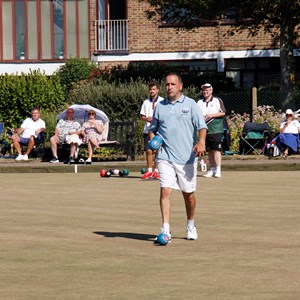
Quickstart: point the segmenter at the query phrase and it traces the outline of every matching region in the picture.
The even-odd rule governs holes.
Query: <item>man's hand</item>
[[[195,156],[201,156],[199,157],[205,156],[206,152],[205,145],[205,141],[201,140],[194,146],[192,151],[194,152]]]

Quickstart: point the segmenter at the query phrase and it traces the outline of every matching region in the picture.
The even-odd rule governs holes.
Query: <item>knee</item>
[[[57,144],[58,142],[57,138],[54,136],[53,135],[50,139],[50,143],[53,144]]]
[[[18,142],[19,140],[19,139],[17,135],[13,135],[11,138],[13,142]]]

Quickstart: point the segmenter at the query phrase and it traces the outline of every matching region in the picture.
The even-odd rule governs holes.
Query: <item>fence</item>
[[[264,90],[257,90],[255,87],[251,90],[246,90],[227,93],[217,93],[216,96],[220,97],[223,101],[228,115],[234,111],[235,113],[242,114],[246,113],[251,115],[252,112],[255,108],[255,106],[273,106],[276,111],[284,111],[289,108],[295,111],[300,110],[300,90],[296,91],[292,98],[288,101],[288,93],[284,91]]]

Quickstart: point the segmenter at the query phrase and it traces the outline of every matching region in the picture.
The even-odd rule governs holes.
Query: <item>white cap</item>
[[[292,115],[294,114],[292,110],[291,109],[287,109],[285,113],[285,114]]]
[[[201,89],[206,88],[212,88],[212,85],[210,83],[206,83],[202,85],[201,88]]]

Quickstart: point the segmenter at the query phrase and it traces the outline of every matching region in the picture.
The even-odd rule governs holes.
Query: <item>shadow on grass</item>
[[[95,231],[94,234],[100,235],[104,237],[111,238],[115,238],[117,237],[131,239],[140,240],[149,241],[153,242],[153,240],[156,236],[155,235],[143,234],[138,233],[120,232],[109,232]]]

